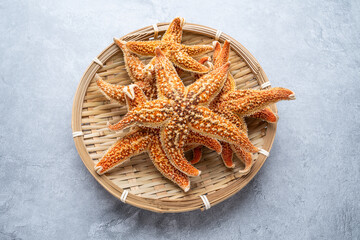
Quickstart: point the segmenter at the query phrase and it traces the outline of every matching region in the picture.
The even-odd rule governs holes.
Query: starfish
[[[154,165],[163,176],[177,184],[182,189],[186,192],[190,189],[190,182],[189,177],[177,169],[171,164],[162,147],[160,137],[160,130],[146,127],[137,127],[123,137],[118,140],[115,144],[111,146],[101,159],[95,166],[96,172],[101,175],[107,172],[123,163],[128,159],[143,152],[147,152],[149,155]],[[124,88],[124,97],[126,100],[129,111],[147,101],[146,97],[142,90],[137,85],[133,84]],[[215,150],[219,153],[221,152],[221,145],[217,140],[202,136],[196,132],[192,132],[186,141],[190,144],[201,144]]]
[[[215,99],[210,104],[210,109],[227,119],[237,126],[242,132],[247,132],[247,127],[244,117],[253,117],[262,119],[269,122],[276,122],[278,116],[270,110],[267,106],[282,100],[290,100],[295,99],[295,94],[290,90],[283,88],[274,88],[267,90],[253,90],[249,89],[243,90],[236,90],[235,80],[230,73],[229,73],[222,89]],[[246,175],[251,169],[253,163],[251,153],[246,151],[238,145],[225,142],[221,142],[222,146],[222,151],[221,156],[226,167],[233,168],[234,164],[232,160],[234,152],[245,165],[244,169],[239,172]],[[220,68],[223,64],[229,60],[230,48],[230,41],[225,41],[222,49],[219,42],[215,42],[215,48],[213,56],[214,65],[214,69]],[[191,163],[194,164],[201,160],[201,146],[194,149],[194,156]],[[199,61],[202,63],[209,61],[209,58],[203,58]]]
[[[137,55],[129,51],[126,46],[126,42],[116,38],[114,38],[115,44],[122,50],[126,69],[130,79],[140,87],[146,95],[147,99],[152,100],[156,99],[155,75],[148,72],[149,66],[144,64]],[[96,81],[98,86],[102,92],[107,98],[112,99],[123,105],[125,104],[124,86],[110,84],[104,81],[100,76],[96,74]],[[176,68],[178,75],[183,69]]]
[[[122,50],[124,58],[126,69],[131,80],[139,86],[147,97],[147,99],[152,100],[156,99],[156,93],[155,78],[150,74],[146,71],[146,67],[136,54],[131,53],[125,46],[126,42],[118,39],[114,38],[114,41],[118,47]],[[98,75],[96,75],[97,83],[98,86],[102,92],[106,97],[114,100],[123,105],[125,104],[125,94],[124,90],[125,86],[118,85],[114,85],[106,82]]]
[[[213,46],[205,45],[196,45],[190,46],[181,44],[182,34],[182,28],[185,23],[185,19],[178,17],[172,21],[167,30],[163,36],[161,40],[147,41],[130,41],[126,43],[126,47],[132,52],[139,55],[146,56],[155,56],[155,49],[158,47],[163,51],[166,57],[178,67],[186,71],[194,72],[199,73],[205,73],[209,71],[209,68],[201,64],[192,57],[200,55],[213,50]],[[155,59],[153,58],[150,62],[148,66],[148,71],[154,74],[153,68],[154,70]]]
[[[225,81],[230,63],[227,63],[205,75],[189,86],[185,87],[174,67],[170,61],[159,48],[156,48],[155,66],[157,91],[158,99],[156,100],[145,102],[129,111],[118,123],[108,126],[112,130],[120,130],[134,125],[155,128],[160,128],[160,138],[162,146],[171,163],[179,170],[189,176],[198,176],[201,172],[190,164],[185,157],[183,148],[189,136],[191,131],[233,144],[239,145],[245,150],[251,152],[257,152],[258,150],[250,141],[245,132],[240,131],[231,121],[210,110],[207,106],[220,91]]]
[[[273,123],[277,122],[278,118],[278,115],[272,111],[269,107],[267,107],[255,113],[248,116],[246,117],[261,119],[268,122]],[[228,77],[228,78],[225,83],[226,85],[220,93],[219,95],[222,95],[226,93],[226,91],[232,91],[236,88],[235,86],[235,82],[232,75],[229,72]],[[214,66],[211,62],[211,57],[207,56],[200,59],[198,63],[205,64],[206,64],[210,66],[210,68],[214,68]],[[219,42],[215,41],[214,44],[214,51],[213,56],[214,58],[220,54],[221,50],[221,46]],[[196,79],[200,78],[203,74],[194,74],[195,79]],[[231,43],[229,41],[225,41],[224,46],[227,49],[227,45]],[[229,51],[231,49],[229,48],[228,48]]]

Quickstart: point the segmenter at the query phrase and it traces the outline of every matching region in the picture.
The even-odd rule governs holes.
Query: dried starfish
[[[184,156],[183,148],[190,134],[190,130],[200,133],[202,135],[212,137],[233,144],[239,145],[247,151],[254,152],[258,151],[246,136],[246,132],[242,132],[230,121],[206,107],[220,91],[225,81],[230,63],[227,63],[202,77],[192,84],[186,87],[178,76],[174,67],[159,48],[156,49],[155,67],[157,82],[158,99],[144,103],[134,108],[125,115],[123,119],[114,125],[108,125],[111,130],[120,130],[133,125],[144,126],[154,128],[160,128],[160,137],[163,148],[171,163],[178,169],[189,176],[198,176],[201,172],[190,164]]]
[[[160,130],[146,127],[138,127],[120,139],[113,145],[108,150],[101,159],[95,166],[95,169],[98,174],[103,174],[123,163],[128,159],[143,152],[147,152],[149,155],[155,167],[161,172],[163,176],[175,183],[186,192],[190,189],[190,180],[186,175],[174,167],[170,162],[163,149],[162,149],[160,137]],[[136,107],[147,101],[146,97],[142,91],[138,86],[133,84],[124,88],[124,97],[126,100],[129,111]],[[198,133],[192,132],[187,140],[188,144],[202,144],[221,153],[221,145],[217,140],[202,136]]]
[[[166,57],[178,67],[186,71],[201,73],[205,73],[209,71],[209,68],[198,62],[194,59],[192,57],[200,55],[213,50],[213,46],[205,45],[194,45],[190,46],[181,44],[182,34],[182,28],[185,23],[185,19],[178,17],[172,21],[167,30],[163,36],[161,40],[147,41],[130,41],[126,43],[127,48],[132,52],[139,55],[146,56],[155,56],[155,50],[158,46],[163,51]],[[155,61],[153,57],[148,66],[150,71],[153,75],[153,68]]]
[[[128,50],[126,46],[126,42],[116,38],[114,38],[115,44],[122,50],[126,69],[131,80],[139,86],[143,91],[148,99],[152,100],[156,99],[156,95],[155,76],[146,70],[150,67],[144,64],[139,58],[136,54],[132,53]],[[125,105],[124,86],[120,85],[116,85],[110,84],[106,82],[98,75],[96,75],[97,83],[98,86],[107,98],[112,99],[123,105]],[[176,68],[178,73],[183,70]]]
[[[244,117],[253,117],[262,119],[266,121],[273,122],[277,120],[277,116],[267,106],[280,100],[288,100],[295,99],[295,96],[293,92],[287,89],[281,88],[274,88],[267,90],[236,90],[235,81],[231,74],[229,74],[220,93],[210,105],[210,109],[229,120],[234,124],[242,131],[247,133],[247,126]],[[250,170],[253,162],[251,153],[247,152],[238,145],[225,142],[221,142],[222,146],[222,158],[226,167],[233,168],[234,164],[232,160],[234,152],[245,165],[244,169],[239,172],[246,175]],[[220,67],[229,60],[230,48],[230,42],[226,41],[225,42],[222,48],[219,42],[215,42],[214,52],[213,56],[214,60],[214,70]],[[197,163],[201,158],[201,147],[194,148],[194,156],[191,162],[193,164]],[[204,58],[199,61],[202,63],[209,61],[209,58]]]
[[[156,99],[156,91],[155,80],[153,76],[146,71],[146,67],[136,54],[131,53],[125,46],[126,42],[118,39],[114,38],[114,41],[121,50],[122,50],[124,58],[126,69],[131,80],[139,86],[143,91],[148,99],[152,100]],[[125,99],[124,86],[111,84],[104,81],[96,74],[97,84],[98,86],[105,96],[114,100],[123,105],[125,104]]]
[[[278,119],[278,115],[272,111],[269,107],[264,108],[266,109],[259,110],[261,111],[255,113],[248,116],[247,117],[260,119],[271,123],[275,123]],[[236,88],[234,80],[232,75],[229,72],[227,81],[224,83],[228,86],[225,86],[225,90],[221,91],[219,95],[223,95],[225,91],[231,91]],[[215,45],[214,50],[213,57],[215,58],[219,55],[222,48],[219,42],[215,41],[213,44]],[[207,57],[200,58],[199,63],[208,65],[212,68],[214,68],[214,66],[211,62],[211,57],[205,56]],[[230,48],[227,48],[227,45],[231,43],[227,40],[224,44],[224,46],[229,52]],[[195,79],[196,79],[200,78],[203,74],[194,74]]]

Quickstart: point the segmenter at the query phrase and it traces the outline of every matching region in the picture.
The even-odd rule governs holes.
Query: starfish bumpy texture
[[[187,176],[172,165],[169,160],[161,145],[160,134],[160,130],[146,127],[137,127],[120,139],[112,146],[108,150],[101,159],[95,166],[95,169],[98,174],[103,174],[118,166],[131,157],[147,151],[155,167],[161,172],[163,176],[177,184],[182,189],[186,192],[190,189],[190,180]],[[129,111],[147,101],[146,97],[140,88],[136,85],[131,85],[124,88],[124,97],[126,100]],[[202,136],[198,133],[192,132],[187,140],[187,144],[202,144],[220,153],[221,151],[221,146],[217,140]]]
[[[247,132],[247,127],[244,117],[255,117],[270,122],[275,122],[277,117],[268,106],[281,100],[291,100],[296,98],[293,92],[284,88],[274,88],[267,90],[254,90],[250,89],[242,90],[236,90],[235,81],[231,74],[229,73],[222,89],[215,99],[210,104],[210,109],[227,119],[237,126],[241,132]],[[233,157],[233,153],[235,153],[245,165],[245,168],[239,172],[246,175],[250,170],[253,162],[251,153],[248,152],[239,145],[226,142],[221,142],[222,146],[222,153],[221,155],[225,165],[230,168],[234,168]],[[213,56],[214,60],[214,70],[220,67],[229,60],[230,46],[230,42],[226,41],[225,42],[222,48],[219,42],[215,42],[215,48]],[[194,159],[191,161],[193,164],[199,161],[201,157],[201,147],[194,148]],[[199,61],[204,62],[209,59],[204,58]]]
[[[254,147],[244,132],[239,131],[236,125],[227,119],[220,116],[206,107],[215,97],[221,89],[226,79],[229,62],[205,75],[189,86],[185,87],[172,64],[165,56],[159,48],[156,49],[155,68],[157,81],[158,99],[153,101],[146,102],[128,112],[121,121],[114,125],[108,127],[113,130],[120,130],[133,125],[144,126],[155,128],[160,128],[160,134],[162,146],[172,164],[178,169],[189,176],[198,176],[201,172],[190,164],[184,156],[183,148],[189,135],[190,130],[220,140],[241,146],[244,150],[257,153],[258,149]]]

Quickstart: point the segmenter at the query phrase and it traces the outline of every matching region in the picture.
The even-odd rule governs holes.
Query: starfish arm
[[[211,61],[211,57],[207,56],[203,57],[198,61],[200,64],[205,64],[207,62]]]
[[[154,165],[159,171],[163,176],[172,181],[176,184],[182,189],[186,192],[190,189],[190,181],[188,176],[181,172],[173,166],[170,162],[161,146],[161,142],[157,136],[150,145],[149,152],[150,157]]]
[[[183,129],[187,127],[186,126],[178,124],[174,121],[170,121],[165,127],[161,129],[160,135],[162,146],[172,165],[185,174],[189,176],[198,176],[201,172],[190,164],[185,157],[183,148],[187,135],[188,129]],[[181,131],[181,128],[183,128],[182,130],[187,130],[185,131]]]
[[[127,105],[129,111],[138,106],[142,104],[147,101],[147,99],[144,93],[139,86],[135,84],[131,84],[131,85],[123,87],[123,92],[124,92]]]
[[[227,119],[232,123],[242,132],[247,135],[247,126],[244,118],[237,115],[229,111],[223,110],[222,111],[218,113]],[[230,144],[225,142],[221,142],[222,146],[222,153],[221,155],[224,163],[226,167],[230,168],[234,168],[233,157],[233,151]]]
[[[95,171],[99,174],[103,174],[108,171],[123,163],[132,156],[137,155],[144,151],[145,151],[152,139],[152,136],[145,132],[141,131],[137,131],[127,135],[119,140],[113,145],[111,146],[101,159],[95,166]]]
[[[238,146],[236,145],[231,145],[231,147],[238,158],[243,162],[245,166],[244,169],[240,170],[239,173],[242,173],[240,174],[245,175],[249,173],[253,164],[252,154],[248,152],[245,151]]]
[[[96,83],[100,90],[108,99],[112,99],[123,105],[125,104],[125,95],[123,91],[124,86],[111,84],[104,81],[100,76],[96,74],[95,77],[97,79]]]
[[[216,61],[216,60],[219,55],[221,51],[221,46],[220,42],[216,41],[213,42],[214,49],[213,56],[213,60]]]
[[[192,57],[197,56],[204,54],[213,50],[215,48],[211,45],[185,45],[181,44],[181,48],[183,52],[184,52],[190,56]]]
[[[221,47],[220,43],[216,41],[214,43],[213,41],[214,49],[213,58],[214,64],[213,68],[215,69],[220,67],[227,63],[229,59],[230,51],[230,42],[226,40],[222,48]],[[220,98],[229,93],[233,91],[235,91],[236,87],[235,81],[232,75],[229,73],[225,82],[221,90],[217,96],[215,98],[211,104],[212,105],[214,106],[218,104]],[[207,60],[203,58],[199,60],[199,63],[204,64]],[[196,79],[200,77],[198,74],[197,76],[195,76]]]
[[[221,145],[216,139],[205,136],[202,135],[196,132],[190,132],[190,133],[187,139],[187,144],[190,144],[195,143],[203,145],[209,148],[210,149],[214,150],[218,153],[221,153],[222,149]]]
[[[148,102],[134,108],[130,111],[117,123],[113,125],[109,124],[109,129],[114,130],[121,130],[132,125],[136,124],[140,126],[144,126],[149,127],[156,128],[160,126],[168,119],[171,105],[170,105],[168,100],[160,99]]]
[[[162,41],[170,41],[178,43],[180,43],[182,38],[182,27],[184,26],[185,22],[184,18],[180,17],[176,17],[178,18],[173,19],[164,35],[163,34]]]
[[[222,98],[222,102],[219,106],[229,110],[234,111],[242,116],[247,116],[257,112],[265,108],[269,105],[277,102],[281,100],[291,100],[295,99],[295,94],[290,90],[283,88],[276,87],[271,89],[265,90],[249,90],[251,89],[243,90],[238,90],[231,93]]]
[[[191,164],[195,164],[199,162],[201,160],[202,154],[202,146],[199,146],[193,149],[193,159],[191,160]]]
[[[216,59],[214,56],[214,68],[216,68],[220,67],[229,61],[230,51],[230,42],[226,40],[220,52],[220,53],[217,54]]]
[[[190,150],[192,150],[197,147],[201,145],[197,144],[192,144],[186,143],[186,145],[184,147],[184,152],[186,152]]]
[[[221,142],[222,147],[222,151],[221,156],[225,166],[228,168],[234,168],[235,165],[234,164],[232,158],[233,160],[233,150],[231,148],[230,144],[225,142]]]
[[[155,57],[154,57],[148,62],[149,63],[145,65],[144,70],[145,74],[149,76],[148,81],[149,83],[154,84],[155,84]]]
[[[222,89],[221,94],[220,92],[221,96],[227,95],[225,94],[232,92],[236,90],[236,86],[235,81],[232,75],[229,73]]]
[[[165,56],[161,50],[158,47],[156,50],[155,64],[155,68],[157,83],[158,98],[165,97],[171,99],[176,100],[177,97],[183,97],[185,91],[185,87],[182,81],[179,77],[172,63]]]
[[[232,123],[239,129],[244,132],[247,133],[248,130],[247,127],[244,117],[238,116],[240,115],[235,114],[232,112],[224,110],[222,110],[219,114],[224,117]]]
[[[213,67],[211,61],[211,57],[207,56],[203,57],[198,61],[201,64],[208,64],[209,68],[212,69]],[[195,73],[194,75],[194,79],[196,80],[200,78],[200,77],[204,75],[205,74],[201,74]]]
[[[199,104],[207,104],[213,100],[215,96],[219,93],[223,85],[227,75],[230,63],[228,63],[219,68],[218,68],[203,76],[192,84],[187,87],[187,97],[194,100]]]
[[[130,77],[133,82],[144,81],[148,81],[150,77],[152,76],[148,74],[150,73],[146,71],[145,66],[143,63],[136,54],[132,53],[128,50],[126,46],[126,42],[118,39],[114,37],[114,41],[118,47],[122,50],[124,57],[124,58],[126,69]]]
[[[216,51],[214,51],[214,67],[215,69],[220,67],[224,64],[229,60],[230,50],[230,42],[226,40],[222,48],[221,49],[220,43],[216,44],[215,49],[216,47]],[[212,104],[217,104],[219,99],[227,94],[236,90],[236,86],[235,81],[232,75],[229,73],[221,91],[220,92],[218,96],[213,102]]]
[[[170,50],[172,51],[169,51],[168,58],[178,67],[186,71],[188,71],[198,73],[205,73],[209,71],[209,68],[201,64],[187,54],[186,52],[174,50]]]
[[[227,78],[223,86],[223,87],[220,92],[209,105],[211,109],[214,109],[221,104],[221,98],[222,98],[228,94],[234,91],[235,91],[236,87],[235,81],[233,77],[230,73],[228,73]]]
[[[260,111],[248,116],[248,117],[260,119],[268,122],[273,123],[277,122],[278,118],[278,115],[272,111],[269,107],[266,108]]]
[[[242,131],[235,125],[225,118],[215,113],[208,108],[199,106],[200,107],[196,107],[196,113],[193,120],[189,124],[191,130],[198,132],[203,135],[215,138],[219,140],[233,144],[239,145],[247,151],[254,152],[258,152],[259,149],[254,146],[248,138],[246,132]]]
[[[140,81],[135,84],[140,87],[140,88],[143,92],[148,100],[153,100],[157,99],[157,90],[155,84],[148,82],[144,81]]]
[[[132,52],[139,55],[146,56],[154,56],[155,54],[155,48],[161,45],[161,41],[130,41],[126,43],[126,47]]]

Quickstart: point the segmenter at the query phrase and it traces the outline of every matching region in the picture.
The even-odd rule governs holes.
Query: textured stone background
[[[24,1],[0,1],[0,162],[0,239],[240,239],[360,239],[360,207],[359,121],[360,11],[359,1],[298,0],[281,3],[268,0],[254,1],[182,1],[94,1],[65,0],[60,3],[40,0]],[[261,171],[247,187],[230,199],[205,212],[196,211],[182,214],[158,214],[138,209],[120,202],[103,189],[86,170],[77,153],[71,135],[71,116],[72,102],[79,80],[92,59],[109,44],[114,36],[120,36],[151,23],[169,21],[176,16],[183,16],[187,21],[217,28],[234,37],[250,50],[260,62],[273,85],[286,87],[296,91],[297,101],[278,103],[280,118],[277,134],[271,154]]]

